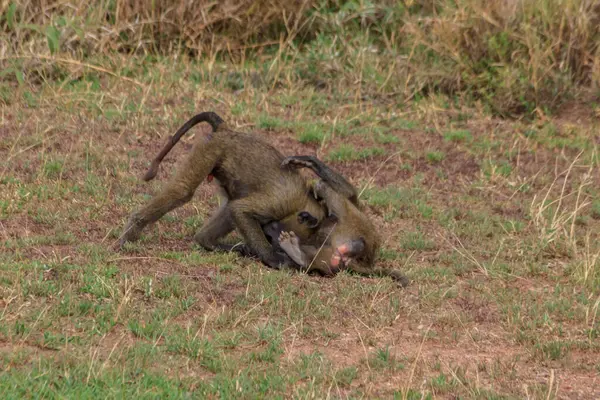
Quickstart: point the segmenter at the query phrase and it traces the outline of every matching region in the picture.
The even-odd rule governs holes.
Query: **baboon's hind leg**
[[[197,142],[192,149],[190,154],[169,183],[143,207],[131,215],[120,237],[119,242],[121,246],[128,241],[134,241],[138,239],[144,227],[151,223],[155,222],[168,212],[186,203],[192,199],[196,189],[211,171],[215,164],[218,154],[212,149],[204,143]]]
[[[307,267],[310,261],[300,247],[300,243],[298,237],[292,232],[286,232],[284,231],[280,233],[278,240],[281,249],[285,251],[288,256],[303,269]]]
[[[128,241],[134,241],[138,239],[142,231],[147,225],[157,221],[164,215],[170,211],[188,202],[193,196],[195,188],[191,189],[182,185],[173,184],[166,187],[145,206],[131,215],[124,229],[119,241],[121,246]]]
[[[234,230],[235,226],[233,221],[228,203],[226,203],[213,213],[213,214],[195,234],[194,239],[199,245],[208,250],[220,249],[229,251],[232,249],[227,247],[227,245],[221,245],[218,240]]]

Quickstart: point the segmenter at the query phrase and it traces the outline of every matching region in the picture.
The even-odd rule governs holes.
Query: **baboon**
[[[145,226],[156,221],[168,212],[188,202],[193,196],[196,189],[205,178],[218,180],[224,196],[224,203],[196,233],[194,239],[202,247],[209,250],[221,249],[227,251],[236,250],[243,254],[253,254],[268,266],[275,268],[286,267],[298,267],[289,258],[285,252],[279,251],[268,242],[263,230],[264,226],[276,220],[287,231],[292,231],[303,240],[308,240],[316,230],[308,224],[297,223],[298,212],[307,212],[316,219],[315,228],[325,215],[323,206],[312,195],[305,179],[295,168],[281,168],[284,157],[279,151],[255,134],[237,132],[229,129],[223,120],[214,112],[203,112],[191,118],[175,133],[153,161],[143,180],[149,181],[156,176],[160,162],[187,131],[200,122],[208,122],[212,127],[212,133],[198,136],[191,151],[172,179],[142,208],[131,214],[119,241],[120,245],[138,239]],[[243,245],[239,246],[222,243],[218,240],[234,230],[238,230],[244,241]]]
[[[306,224],[311,229],[320,228],[309,240],[299,238],[294,232],[281,231],[277,239],[279,247],[295,262],[303,269],[316,269],[321,272],[328,271],[333,274],[344,268],[365,275],[389,276],[403,286],[408,286],[408,278],[398,271],[373,266],[380,246],[380,238],[370,220],[360,209],[356,189],[339,174],[335,172],[315,157],[311,156],[291,156],[283,160],[282,167],[295,168],[307,167],[314,171],[320,179],[314,186],[314,193],[317,199],[324,202],[329,215],[324,219],[317,218],[305,210],[297,215],[298,222]]]

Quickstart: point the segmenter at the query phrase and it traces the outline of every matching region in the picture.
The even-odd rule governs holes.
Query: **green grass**
[[[258,118],[256,125],[259,129],[269,130],[276,130],[281,128],[285,126],[284,122],[279,118],[263,114],[261,114]]]
[[[298,35],[282,47],[265,43],[242,51],[234,46],[219,52],[194,34],[169,48],[169,15],[159,6],[144,22],[164,18],[165,24],[136,24],[114,36],[116,14],[108,3],[76,16],[77,4],[50,14],[12,2],[0,20],[6,52],[0,64],[0,261],[0,392],[6,398],[325,398],[514,398],[593,397],[594,377],[599,368],[600,208],[594,105],[578,97],[577,82],[591,81],[590,68],[575,69],[577,54],[556,43],[557,37],[577,43],[582,54],[592,54],[584,36],[587,18],[574,19],[574,1],[565,2],[559,14],[552,3],[532,9],[527,1],[509,25],[491,4],[480,9],[467,1],[446,9],[445,4],[380,2],[349,2],[306,5],[313,19],[306,25],[286,12],[287,28]],[[382,238],[377,266],[400,269],[414,280],[407,289],[399,289],[389,278],[365,278],[344,271],[332,279],[268,269],[254,260],[198,248],[190,238],[218,205],[213,187],[203,181],[192,200],[147,229],[141,240],[117,252],[113,246],[128,215],[165,185],[204,127],[197,127],[165,158],[158,179],[146,184],[139,179],[152,157],[190,114],[214,109],[238,131],[257,131],[285,154],[316,154],[358,187],[361,203]],[[271,4],[243,18],[236,14],[247,33],[277,14],[264,13]],[[238,33],[240,46],[258,44],[235,30],[233,15],[212,32],[217,47],[224,31]],[[282,26],[275,23],[265,35],[279,43]],[[180,21],[188,33],[201,29],[187,20]],[[569,97],[571,109],[552,105]],[[502,20],[498,28],[480,13]],[[120,14],[120,24],[130,24],[129,15]],[[557,26],[552,15],[565,16]],[[32,59],[31,54],[57,58]],[[578,385],[560,385],[566,378]],[[204,50],[185,47],[194,42]],[[499,120],[509,114],[521,118]]]
[[[376,156],[380,156],[385,154],[385,150],[378,147],[358,149],[354,146],[349,144],[342,144],[331,150],[329,152],[325,160],[331,161],[335,161],[339,162],[346,161],[352,161],[357,160],[368,159]]]
[[[434,164],[440,163],[445,157],[444,153],[440,151],[432,151],[426,153],[426,158],[429,163]]]
[[[407,250],[424,251],[431,250],[436,248],[436,244],[432,241],[428,239],[420,232],[408,232],[401,241],[400,244],[403,249]]]
[[[298,138],[299,142],[305,144],[309,143],[313,143],[320,144],[326,136],[327,131],[324,125],[318,124],[304,123],[300,128],[298,134]]]
[[[466,130],[452,130],[444,133],[444,139],[448,141],[455,142],[460,142],[471,141],[472,139],[472,135],[470,131]]]

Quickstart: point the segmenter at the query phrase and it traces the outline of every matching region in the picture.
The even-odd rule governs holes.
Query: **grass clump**
[[[326,128],[322,124],[312,123],[304,123],[300,128],[298,135],[298,142],[305,144],[312,143],[319,144],[323,141],[326,135]]]
[[[449,131],[444,134],[444,139],[448,141],[455,142],[463,142],[470,141],[472,140],[472,136],[469,130],[453,130]]]
[[[274,85],[300,81],[309,83],[318,90],[349,87],[359,81],[361,95],[375,97],[388,93],[402,100],[422,99],[433,93],[442,94],[468,102],[480,102],[491,112],[503,116],[552,111],[578,91],[600,83],[600,53],[596,50],[600,34],[600,4],[585,0],[519,0],[482,3],[478,0],[397,2],[389,0],[374,2],[330,0],[322,1],[290,2],[282,0],[239,1],[233,8],[225,3],[190,2],[178,7],[146,0],[139,2],[76,1],[66,4],[56,1],[11,2],[4,10],[0,25],[1,41],[6,48],[32,48],[45,57],[64,53],[86,57],[108,51],[161,55],[179,53],[195,57],[209,55],[209,78],[217,76],[211,70],[216,59],[245,60],[267,55],[267,67],[260,69],[256,76],[264,75]],[[47,79],[52,72],[38,63],[25,62],[31,69],[11,61],[2,66],[6,72],[1,78],[24,82],[24,73],[39,74],[40,80]],[[229,73],[224,85],[233,91],[246,87],[239,73]],[[289,66],[294,73],[280,74],[284,66]],[[30,103],[35,107],[35,99],[27,94]]]
[[[385,150],[378,147],[358,149],[354,146],[350,144],[341,144],[329,152],[325,160],[338,162],[347,161],[351,161],[365,159],[385,154]]]
[[[426,155],[427,161],[431,164],[436,164],[442,162],[445,157],[445,153],[441,151],[430,151],[432,152],[427,152]]]

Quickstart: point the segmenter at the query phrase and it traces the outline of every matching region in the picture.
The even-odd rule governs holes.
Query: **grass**
[[[472,136],[470,132],[467,130],[453,130],[446,132],[444,135],[444,139],[448,141],[455,142],[463,142],[472,140]]]
[[[556,111],[578,91],[598,82],[596,45],[598,9],[595,3],[582,0],[568,0],[562,3],[530,0],[490,3],[483,6],[475,0],[429,2],[422,0],[400,3],[390,0],[375,2],[329,0],[294,3],[244,0],[233,10],[222,4],[188,4],[177,9],[161,5],[142,5],[134,13],[128,3],[84,2],[79,0],[67,6],[53,1],[54,12],[48,15],[41,11],[47,4],[14,2],[4,6],[0,28],[5,34],[1,43],[8,47],[18,46],[25,38],[35,44],[35,50],[54,56],[66,53],[92,58],[110,48],[123,54],[139,52],[151,58],[177,52],[207,59],[206,67],[193,72],[190,78],[197,84],[217,83],[234,92],[262,86],[273,87],[295,81],[305,83],[320,91],[333,87],[350,87],[360,81],[358,97],[364,102],[382,95],[400,97],[400,103],[425,100],[431,92],[449,96],[443,107],[458,102],[483,105],[487,111],[501,116],[545,114]],[[18,60],[10,60],[1,76],[25,84],[27,68],[23,69]],[[43,67],[32,75],[37,81],[54,80],[64,74],[60,67]],[[117,74],[129,79],[145,67],[138,65],[125,68]],[[227,58],[239,65],[235,70],[219,70],[217,62]],[[253,50],[272,58],[270,62],[256,65],[251,56]],[[23,94],[28,105],[35,106],[35,96],[25,90]],[[310,111],[322,116],[327,108],[326,102]],[[91,87],[101,84],[97,75],[86,79]],[[466,121],[470,112],[459,112],[455,120]],[[96,65],[93,69],[98,75],[112,70]],[[73,65],[73,60],[62,58],[61,65]],[[8,98],[7,90],[0,90],[1,98]],[[148,22],[139,25],[138,18]],[[410,121],[405,129],[413,129]]]
[[[0,163],[0,392],[7,398],[151,397],[296,398],[596,398],[600,325],[600,210],[597,102],[589,101],[590,91],[598,81],[593,2],[566,1],[558,4],[524,0],[519,8],[469,1],[447,2],[336,2],[262,3],[255,8],[201,10],[201,3],[185,5],[182,18],[160,5],[142,8],[145,24],[138,24],[124,2],[43,4],[56,12],[41,12],[41,3],[7,3],[0,18]],[[270,270],[250,259],[200,250],[190,238],[217,205],[214,185],[202,184],[191,203],[178,209],[147,230],[140,241],[117,253],[112,247],[128,214],[161,188],[190,146],[191,134],[166,157],[157,180],[147,184],[138,179],[165,140],[194,112],[214,109],[239,131],[256,131],[286,154],[316,154],[354,183],[383,240],[378,266],[402,269],[413,281],[404,291],[387,279],[361,277],[344,272],[331,279]],[[193,15],[207,16],[201,25]]]
[[[431,151],[426,153],[426,158],[430,163],[435,164],[439,163],[445,158],[445,154],[443,152],[439,151]]]
[[[357,149],[354,145],[348,144],[342,144],[331,150],[325,160],[331,161],[335,161],[339,162],[344,161],[352,161],[372,158],[372,157],[384,155],[386,150],[378,147],[366,147],[362,149]]]

